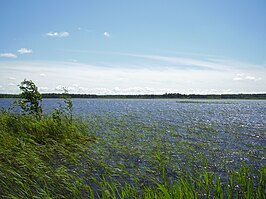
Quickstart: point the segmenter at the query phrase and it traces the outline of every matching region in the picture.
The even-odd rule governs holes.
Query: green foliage
[[[36,116],[38,118],[40,118],[42,113],[42,109],[41,105],[42,95],[38,92],[38,88],[37,87],[31,80],[26,80],[26,79],[20,83],[19,88],[21,90],[21,94],[20,95],[21,99],[18,102],[21,108],[25,114],[32,114]]]
[[[71,123],[72,123],[73,119],[73,103],[69,94],[68,93],[67,89],[64,88],[64,92],[62,96],[61,94],[61,98],[65,101],[63,101],[64,103],[63,104],[59,103],[59,107],[57,109],[56,108],[52,114],[53,119],[60,123],[61,120],[64,119],[65,119]]]
[[[81,121],[74,119],[71,126],[67,120],[62,120],[60,125],[50,116],[43,116],[40,120],[31,115],[19,115],[2,111],[0,115],[0,197],[4,196],[8,198],[56,198],[65,198],[66,195],[70,198],[81,198],[81,187],[84,180],[74,171],[76,169],[81,171],[82,166],[80,161],[81,157],[88,159],[89,151],[88,146],[95,141],[94,137],[88,135],[87,126]],[[90,174],[90,168],[87,166],[87,173]]]
[[[31,81],[24,80],[19,87],[22,91],[21,98],[18,102],[23,112],[22,116],[11,111],[2,110],[0,114],[0,197],[9,198],[56,198],[63,198],[67,197],[72,198],[82,198],[82,189],[86,190],[86,186],[84,187],[83,179],[75,172],[75,169],[82,173],[83,166],[80,164],[81,156],[88,160],[89,150],[88,146],[96,139],[88,134],[88,127],[83,121],[72,118],[73,105],[71,100],[67,98],[64,100],[66,107],[60,106],[57,115],[57,119],[54,118],[54,114],[50,115],[42,115],[42,110],[40,102],[42,98],[35,84]],[[86,167],[87,174],[90,175],[90,168]]]

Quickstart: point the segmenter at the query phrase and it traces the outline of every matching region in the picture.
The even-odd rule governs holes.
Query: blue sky
[[[266,93],[266,0],[225,0],[221,1],[215,0],[137,0],[131,1],[115,0],[111,1],[95,0],[88,0],[71,1],[55,0],[37,1],[1,0],[0,5],[0,93],[15,93],[19,92],[16,85],[25,78],[33,80],[42,92],[61,92],[64,86],[72,93],[119,94],[156,94],[168,92],[194,93]]]

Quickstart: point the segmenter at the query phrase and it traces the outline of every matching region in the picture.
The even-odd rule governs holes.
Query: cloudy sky
[[[160,94],[168,92],[189,93],[266,93],[266,0],[225,0],[221,1],[207,0],[136,0],[132,1],[116,0],[80,0],[76,1],[54,0],[39,1],[33,0],[0,0],[0,93],[18,93],[17,84],[26,78],[33,80],[42,92],[61,92],[65,86],[71,93],[116,94]]]

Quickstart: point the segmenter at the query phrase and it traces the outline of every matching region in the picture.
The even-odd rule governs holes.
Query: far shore
[[[262,94],[204,94],[206,95],[200,94],[188,94],[170,93],[166,93],[161,95],[154,94],[150,94],[128,95],[107,95],[85,94],[67,94],[69,96],[72,98],[77,98],[96,99],[243,99],[262,100],[266,100],[266,93]],[[43,98],[60,98],[65,94],[53,93],[44,93],[42,94]],[[0,98],[18,98],[21,96],[18,94],[0,94]]]

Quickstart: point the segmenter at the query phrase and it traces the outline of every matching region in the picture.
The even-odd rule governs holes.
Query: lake
[[[74,115],[82,118],[87,121],[90,127],[90,133],[94,134],[99,138],[99,142],[92,146],[92,157],[116,168],[125,168],[130,172],[137,176],[147,175],[147,168],[153,168],[155,166],[152,160],[158,150],[164,155],[169,175],[174,175],[178,170],[187,166],[188,164],[196,167],[200,165],[207,165],[210,170],[222,174],[231,169],[239,168],[244,162],[257,168],[266,165],[266,100],[191,100],[159,99],[154,100],[146,99],[137,100],[135,99],[73,99],[74,109]],[[64,102],[59,99],[44,99],[42,103],[46,114],[58,107],[58,103]],[[7,108],[13,99],[0,99],[0,107]]]

